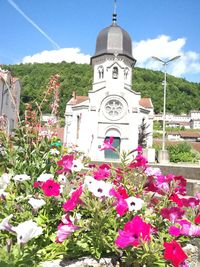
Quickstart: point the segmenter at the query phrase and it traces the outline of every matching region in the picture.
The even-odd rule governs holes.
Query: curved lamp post
[[[166,89],[167,83],[166,79],[167,75],[167,65],[171,62],[181,57],[179,56],[177,56],[165,61],[157,57],[153,56],[152,55],[152,59],[156,60],[157,61],[161,62],[164,68],[164,91],[163,108],[163,128],[162,145],[162,155],[159,161],[168,162],[168,155],[165,149],[165,133],[166,115]]]

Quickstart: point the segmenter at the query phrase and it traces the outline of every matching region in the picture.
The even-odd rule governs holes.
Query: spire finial
[[[113,19],[112,18],[113,24],[116,24],[117,18],[117,12],[116,14],[117,5],[116,0],[114,0],[114,6]]]

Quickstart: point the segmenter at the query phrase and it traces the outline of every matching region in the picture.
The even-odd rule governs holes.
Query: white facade
[[[0,128],[5,130],[9,133],[15,128],[17,127],[19,111],[20,95],[20,91],[21,89],[19,81],[17,78],[12,77],[10,72],[0,69]]]
[[[104,53],[92,58],[92,63],[94,70],[92,90],[89,92],[88,97],[73,95],[73,98],[66,104],[65,121],[65,127],[64,142],[68,144],[77,144],[93,161],[100,161],[109,160],[109,155],[100,150],[106,138],[113,137],[118,144],[118,148],[120,152],[125,151],[127,152],[137,148],[138,142],[139,128],[143,120],[147,126],[146,132],[149,133],[147,140],[147,147],[152,147],[153,117],[153,106],[150,99],[141,99],[140,93],[132,91],[132,74],[133,58],[130,58],[124,54],[118,54]]]
[[[192,110],[190,113],[191,120],[192,119],[196,120],[200,119],[200,110]]]
[[[191,127],[193,129],[200,129],[200,119],[193,119],[190,121]]]

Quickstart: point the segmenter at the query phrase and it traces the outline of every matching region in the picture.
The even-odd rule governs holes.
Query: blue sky
[[[11,64],[33,62],[58,62],[64,60],[69,62],[74,61],[78,63],[85,63],[89,62],[89,58],[94,54],[96,38],[100,30],[110,25],[112,20],[113,7],[114,0],[103,0],[99,1],[95,0],[0,0],[1,22],[0,47],[0,64]],[[200,0],[117,0],[117,4],[118,24],[129,32],[133,42],[133,55],[137,61],[136,66],[153,69],[162,70],[162,65],[152,60],[150,56],[155,56],[165,60],[181,54],[181,58],[173,62],[168,66],[167,71],[175,76],[182,77],[195,82],[200,82],[200,34],[199,30],[200,24]]]

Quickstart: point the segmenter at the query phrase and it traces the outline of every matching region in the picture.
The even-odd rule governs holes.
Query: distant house
[[[191,110],[189,114],[191,118],[192,119],[197,120],[195,119],[200,119],[200,110],[192,110],[192,112]]]
[[[200,142],[200,134],[199,132],[183,131],[174,131],[176,132],[171,132],[167,134],[167,138],[168,140],[181,141],[199,142]]]
[[[19,112],[20,94],[21,86],[18,78],[12,77],[10,71],[0,69],[0,129],[5,129],[8,133],[12,132],[13,129],[17,127],[18,121]]]
[[[192,129],[200,129],[200,119],[191,119],[190,124]]]
[[[179,128],[190,129],[191,127],[191,123],[186,121],[168,121],[170,122],[166,122],[166,126],[173,128]]]
[[[192,110],[188,115],[184,114],[178,115],[170,114],[166,114],[165,118],[166,124],[167,127],[176,128],[195,129],[200,129],[200,110]],[[155,114],[154,119],[154,121],[158,121],[162,122],[163,120],[163,115],[161,114]]]

